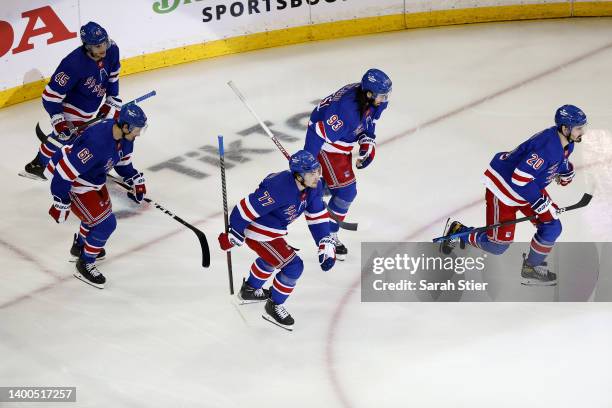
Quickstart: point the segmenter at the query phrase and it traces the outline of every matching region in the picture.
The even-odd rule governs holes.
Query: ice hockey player
[[[42,105],[49,115],[55,138],[63,144],[68,144],[75,135],[73,130],[95,116],[102,117],[112,116],[116,119],[123,103],[119,97],[119,84],[118,79],[120,68],[119,48],[109,37],[105,29],[95,22],[89,22],[80,28],[81,46],[73,51],[61,61],[42,94]],[[25,166],[25,172],[20,175],[35,179],[44,180],[43,172],[49,160],[58,148],[48,141],[41,144],[35,158]],[[100,105],[105,96],[104,103]]]
[[[116,219],[112,211],[112,205],[106,185],[107,172],[114,169],[132,189],[127,196],[138,203],[142,202],[146,193],[145,180],[142,173],[135,169],[132,164],[134,141],[145,129],[147,122],[146,115],[138,105],[131,103],[123,107],[117,120],[107,119],[86,129],[75,141],[73,145],[68,145],[57,151],[49,162],[45,170],[45,176],[52,178],[50,186],[53,202],[48,214],[59,224],[67,220],[71,209],[81,221],[79,233],[74,235],[73,245],[70,251],[71,255],[77,257],[75,277],[93,286],[103,289],[106,279],[94,263],[104,255],[104,246],[116,227]]]
[[[229,233],[221,233],[218,237],[221,249],[226,251],[246,243],[258,256],[251,266],[248,279],[244,281],[237,298],[244,303],[266,301],[263,318],[288,330],[292,330],[294,320],[283,305],[294,289],[304,267],[303,262],[292,247],[288,245],[284,237],[287,233],[287,226],[304,212],[311,233],[318,248],[318,258],[321,269],[326,271],[332,268],[335,262],[335,246],[329,230],[329,214],[325,208],[322,198],[321,166],[310,152],[302,150],[291,156],[288,170],[270,174],[261,182],[255,191],[239,201],[231,212]],[[263,288],[263,284],[277,270],[270,290]]]
[[[388,104],[388,99],[392,89],[392,82],[385,73],[377,69],[369,69],[363,76],[361,82],[349,84],[322,100],[312,112],[307,130],[304,149],[312,154],[321,163],[324,181],[331,194],[328,207],[336,219],[343,221],[357,194],[356,178],[352,166],[352,150],[356,142],[359,146],[359,154],[356,164],[357,169],[364,169],[374,160],[376,145],[375,121],[379,119]],[[337,259],[342,261],[346,258],[348,251],[344,244],[338,239],[339,224],[330,218],[331,237],[335,240]]]
[[[486,223],[490,225],[516,219],[516,212],[520,211],[526,216],[538,215],[533,223],[537,230],[532,239],[528,256],[524,254],[521,275],[523,284],[551,286],[556,284],[557,280],[556,274],[548,270],[545,260],[562,230],[561,222],[557,217],[557,207],[545,189],[553,180],[562,186],[567,186],[573,179],[575,174],[573,166],[569,159],[574,149],[575,143],[580,143],[585,131],[587,120],[585,113],[574,105],[564,105],[557,110],[555,116],[555,125],[536,134],[510,152],[500,152],[495,155],[485,173]],[[514,240],[515,224],[483,232],[473,233],[461,239],[461,245],[467,243],[490,253],[498,255],[503,253]],[[458,221],[448,220],[444,235],[467,231],[471,229]],[[456,246],[457,240],[442,242],[442,250],[447,254]]]

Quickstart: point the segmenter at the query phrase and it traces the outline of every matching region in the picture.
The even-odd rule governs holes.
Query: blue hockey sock
[[[81,222],[79,232],[77,235],[77,244],[82,247],[83,246],[88,235],[90,230],[89,229],[85,223]]]
[[[303,271],[303,261],[297,256],[285,266],[275,276],[271,291],[271,299],[276,304],[283,304],[292,292],[297,282]]]
[[[344,221],[350,205],[352,203],[341,199],[333,195],[328,204],[328,208],[340,221]],[[339,231],[339,225],[337,222],[330,218],[330,232],[334,233]]]
[[[296,280],[289,278],[281,272],[277,273],[274,279],[272,288],[271,293],[271,297],[272,301],[276,304],[283,304],[292,292],[296,284]]]
[[[249,276],[247,280],[248,285],[255,289],[260,289],[273,272],[275,269],[261,258],[257,258],[253,263],[251,267]]]
[[[541,265],[551,251],[554,245],[554,242],[547,241],[540,238],[538,234],[535,234],[531,242],[529,254],[527,258],[527,262],[529,265],[536,266]]]
[[[111,212],[111,215],[99,224],[91,228],[87,237],[84,241],[84,246],[80,257],[87,263],[93,263],[104,247],[108,239],[116,228],[116,217]]]
[[[94,263],[97,257],[102,250],[107,240],[102,241],[98,240],[93,237],[90,237],[85,241],[81,257],[86,263]]]
[[[505,244],[493,242],[489,241],[486,231],[482,231],[478,232],[469,234],[466,238],[461,239],[465,242],[473,246],[481,249],[485,251],[496,255],[500,255],[504,253],[509,246],[509,244]]]
[[[337,233],[339,230],[339,224],[332,219],[330,219],[329,224],[330,232],[333,233]]]
[[[41,143],[38,154],[38,159],[40,163],[44,166],[48,166],[47,165],[52,156],[56,153],[57,149],[57,147],[49,142]]]

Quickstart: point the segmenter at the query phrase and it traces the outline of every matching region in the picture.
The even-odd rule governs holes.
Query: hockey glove
[[[50,216],[59,224],[65,222],[69,215],[71,206],[71,202],[70,199],[62,199],[56,196],[53,196],[54,202],[49,211]]]
[[[145,179],[142,172],[140,172],[130,178],[125,178],[124,182],[133,188],[129,192],[128,190],[127,196],[134,201],[139,204],[142,202],[146,193]]]
[[[219,244],[221,249],[225,251],[231,250],[234,246],[241,246],[244,241],[244,236],[243,236],[231,228],[230,228],[228,233],[221,233],[218,237]]]
[[[55,135],[59,140],[64,142],[70,139],[72,135],[73,129],[72,124],[66,121],[63,114],[56,114],[51,117],[51,124],[54,130]]]
[[[358,169],[362,169],[368,166],[373,160],[375,156],[375,149],[376,143],[374,138],[363,135],[361,136],[358,142],[359,144],[359,154],[358,158],[356,162],[356,166]]]
[[[557,215],[557,206],[553,203],[551,199],[547,194],[543,194],[542,196],[531,205],[531,207],[537,215],[537,218],[540,222],[545,223],[551,222],[558,218]]]
[[[574,168],[572,164],[573,163],[568,162],[568,172],[558,174],[556,179],[557,183],[561,185],[562,186],[566,186],[571,183],[575,175]]]
[[[323,271],[327,271],[331,269],[334,265],[336,261],[336,254],[335,243],[334,239],[329,236],[322,238],[319,242],[318,256],[320,265]]]
[[[113,119],[117,120],[119,116],[120,111],[122,107],[122,101],[120,98],[112,96],[107,96],[104,104],[100,108],[97,114],[97,117],[107,118],[108,114],[110,113],[111,109],[115,109],[113,116]]]

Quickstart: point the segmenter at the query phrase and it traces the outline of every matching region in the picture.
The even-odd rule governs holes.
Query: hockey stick
[[[225,228],[225,232],[228,233],[229,232],[228,211],[227,199],[226,186],[225,165],[224,160],[224,149],[223,136],[219,135],[218,137],[219,155],[221,176],[222,188],[222,195],[224,218]],[[233,275],[232,266],[231,251],[229,250],[226,252],[227,258],[228,275],[229,281],[230,295],[234,295]]]
[[[291,157],[277,138],[273,135],[271,131],[251,106],[244,96],[231,80],[227,84],[234,92],[258,122],[260,126],[274,143],[288,161]],[[342,228],[347,230],[356,231],[358,228],[358,223],[351,223],[342,221],[326,206],[331,218]]]
[[[466,236],[470,234],[489,230],[490,229],[511,225],[535,219],[537,215],[524,217],[513,220],[490,225],[473,229],[466,231],[439,237],[433,239],[434,243]],[[592,194],[584,193],[581,199],[575,204],[565,207],[557,209],[557,214],[585,207],[588,205],[593,197]]]
[[[41,128],[39,123],[37,123],[35,130],[37,138],[43,143],[49,142],[59,148],[63,147],[63,144],[57,140],[54,136],[53,132],[48,135],[44,133]],[[99,121],[103,120],[103,117],[94,117],[76,128],[72,129],[71,133],[75,133]],[[154,90],[133,100],[126,103],[126,105],[130,103],[138,103],[151,97],[156,95],[156,91]]]
[[[158,209],[195,233],[199,241],[202,253],[202,266],[207,269],[210,265],[210,253],[206,235],[200,230],[184,220],[154,201],[146,197],[143,200],[153,205]],[[107,176],[117,184],[127,190],[133,190],[130,186],[126,184],[120,179],[110,174]]]

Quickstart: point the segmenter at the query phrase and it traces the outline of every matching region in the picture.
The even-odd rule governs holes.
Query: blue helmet
[[[292,172],[297,173],[303,176],[304,173],[312,172],[317,170],[321,167],[320,164],[313,155],[309,152],[305,150],[299,150],[290,157],[289,162],[289,167]]]
[[[122,107],[117,120],[118,126],[122,129],[124,124],[128,124],[128,132],[132,132],[136,128],[144,128],[147,123],[147,118],[143,110],[139,106],[134,103],[128,103]]]
[[[80,36],[81,40],[84,45],[92,45],[96,46],[104,43],[108,43],[109,39],[108,35],[106,31],[103,27],[98,24],[94,22],[89,22],[81,27],[80,32]]]
[[[375,96],[380,95],[389,94],[392,89],[392,82],[390,78],[382,71],[377,69],[369,69],[362,78],[361,83],[361,87],[363,91],[368,91],[372,92]]]
[[[556,126],[560,128],[563,124],[564,125],[569,128],[570,132],[574,127],[584,126],[587,122],[587,118],[584,112],[579,108],[573,105],[564,105],[557,109],[555,116],[555,120]]]

